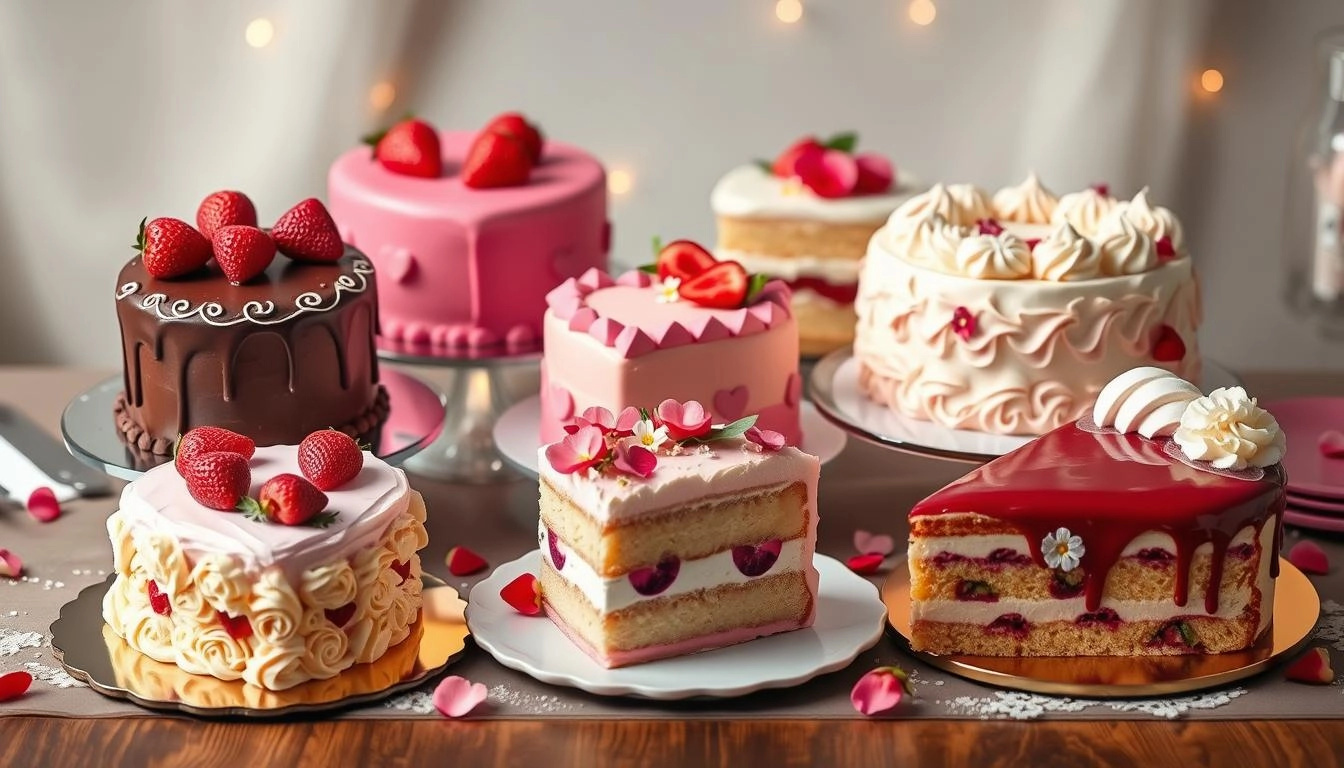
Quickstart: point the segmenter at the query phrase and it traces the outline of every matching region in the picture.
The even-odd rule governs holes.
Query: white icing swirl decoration
[[[1103,275],[1116,276],[1136,274],[1153,269],[1158,264],[1153,240],[1145,233],[1136,228],[1130,219],[1120,210],[1107,218],[1102,227],[1097,245],[1101,253],[1101,271]]]
[[[890,217],[890,221],[913,220],[925,218],[931,214],[935,214],[947,221],[955,221],[957,217],[956,206],[944,185],[937,183],[924,192],[912,197],[896,209]]]
[[[1123,209],[1124,215],[1140,230],[1156,241],[1166,237],[1175,251],[1179,253],[1183,247],[1183,232],[1179,220],[1167,208],[1151,206],[1147,198],[1149,189],[1144,186]]]
[[[1036,279],[1058,282],[1092,279],[1101,275],[1101,254],[1090,240],[1081,236],[1071,224],[1064,222],[1036,245],[1032,253],[1032,274]]]
[[[954,205],[954,215],[947,218],[954,224],[965,226],[974,225],[978,220],[992,218],[993,212],[989,200],[983,190],[972,184],[954,184],[947,187],[947,193]]]
[[[1059,200],[1042,185],[1034,170],[1019,186],[1002,188],[992,197],[993,208],[997,218],[1011,222],[1038,224],[1049,224]]]
[[[1241,470],[1251,467],[1265,468],[1281,461],[1286,449],[1286,438],[1274,417],[1258,405],[1256,399],[1250,397],[1242,387],[1225,387],[1213,390],[1209,395],[1192,401],[1183,414],[1172,439],[1187,457],[1196,461],[1207,461],[1216,469]]]
[[[1051,223],[1057,226],[1067,221],[1079,232],[1086,236],[1097,234],[1103,221],[1116,205],[1116,200],[1108,195],[1103,195],[1093,187],[1079,192],[1067,194],[1060,198],[1051,218]]]
[[[1121,432],[1136,432],[1147,438],[1169,437],[1176,431],[1189,404],[1202,396],[1202,392],[1193,384],[1164,369],[1149,366],[1131,369],[1112,379],[1098,395],[1092,413],[1094,423],[1100,427],[1113,427]]]
[[[964,234],[960,228],[951,226],[940,214],[933,213],[916,220],[913,225],[894,230],[890,239],[893,249],[901,253],[912,263],[953,274],[957,272],[955,254]]]
[[[958,273],[978,279],[1017,279],[1029,276],[1032,270],[1031,251],[1021,239],[1006,233],[1001,235],[975,235],[962,241],[955,254],[955,261]]]

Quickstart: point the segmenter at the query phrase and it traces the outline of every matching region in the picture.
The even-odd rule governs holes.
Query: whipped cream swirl
[[[1140,230],[1156,241],[1166,237],[1176,252],[1180,253],[1184,246],[1182,225],[1171,211],[1163,207],[1151,205],[1148,200],[1148,188],[1144,186],[1123,209],[1124,216]]]
[[[1098,427],[1113,427],[1123,433],[1136,432],[1147,438],[1168,437],[1175,433],[1189,404],[1201,397],[1202,393],[1195,385],[1162,368],[1146,366],[1128,370],[1111,380],[1098,395],[1092,413],[1093,420]]]
[[[947,221],[954,221],[956,217],[956,206],[944,185],[940,183],[935,183],[926,191],[910,198],[896,209],[888,220],[893,223],[904,220],[916,220],[935,214]]]
[[[1071,224],[1077,231],[1086,236],[1091,236],[1097,234],[1103,222],[1116,206],[1117,201],[1108,195],[1103,195],[1094,189],[1090,188],[1079,192],[1067,194],[1060,198],[1049,222],[1057,226],[1065,222]]]
[[[983,190],[972,184],[954,184],[947,187],[947,193],[954,204],[955,210],[955,215],[947,218],[954,224],[964,226],[974,225],[978,220],[992,218],[993,214],[989,199]]]
[[[1081,235],[1066,221],[1056,228],[1045,238],[1038,243],[1032,253],[1032,274],[1037,279],[1058,282],[1084,280],[1098,277],[1101,273],[1101,254],[1091,241]]]
[[[1058,203],[1058,198],[1042,185],[1036,174],[1033,170],[1019,186],[1001,188],[993,197],[992,202],[995,215],[998,219],[1011,222],[1038,224],[1045,224],[1049,223]]]
[[[1173,436],[1174,441],[1189,459],[1207,462],[1217,469],[1241,470],[1251,467],[1267,468],[1279,462],[1286,451],[1286,438],[1274,417],[1258,405],[1256,399],[1249,397],[1242,387],[1223,387],[1189,403]]]
[[[910,263],[945,272],[954,273],[956,269],[955,256],[958,246],[965,235],[962,228],[950,226],[940,214],[930,213],[912,222],[906,222],[892,229],[890,243],[893,251],[902,255]]]
[[[977,279],[1018,279],[1030,276],[1032,271],[1032,254],[1025,242],[1011,234],[1005,233],[1000,235],[974,235],[963,240],[956,251],[955,260],[958,273]]]
[[[1107,217],[1098,236],[1097,246],[1101,254],[1101,273],[1108,276],[1118,276],[1142,273],[1154,268],[1158,263],[1153,240],[1145,233],[1136,228],[1122,209]]]

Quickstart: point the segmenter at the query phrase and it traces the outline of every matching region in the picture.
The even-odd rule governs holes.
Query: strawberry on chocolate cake
[[[126,443],[139,452],[169,456],[179,435],[201,425],[214,425],[240,432],[262,444],[294,443],[314,430],[332,426],[354,436],[373,430],[387,414],[387,395],[378,382],[378,364],[373,344],[379,315],[373,266],[361,253],[342,243],[324,206],[316,199],[303,200],[267,230],[259,229],[253,204],[238,191],[212,193],[199,207],[196,228],[178,219],[161,218],[143,223],[135,257],[121,269],[115,298],[123,345],[124,391],[115,405],[116,424]]]
[[[1286,446],[1276,421],[1239,387],[1214,390],[1209,396],[1164,369],[1145,367],[1123,373],[1102,390],[1090,418],[1066,424],[985,465],[920,502],[910,513],[911,645],[931,653],[1013,656],[1155,655],[1229,652],[1252,647],[1271,625],[1285,495],[1281,459]]]

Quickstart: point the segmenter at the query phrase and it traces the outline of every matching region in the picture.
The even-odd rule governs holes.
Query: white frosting
[[[556,569],[547,545],[541,548],[545,561],[560,578],[575,586],[599,613],[616,612],[642,601],[679,596],[718,586],[743,584],[764,576],[803,570],[812,557],[805,536],[782,542],[778,558],[767,572],[753,577],[746,576],[734,564],[731,550],[724,550],[700,559],[682,561],[675,579],[667,589],[655,595],[645,596],[636,591],[627,575],[605,579],[575,552],[560,546],[565,555],[564,568]],[[545,522],[539,522],[539,532],[544,537],[546,533]]]
[[[1083,237],[1068,222],[1064,222],[1038,243],[1032,251],[1032,274],[1037,279],[1057,282],[1093,279],[1101,275],[1101,254],[1091,241]]]
[[[975,235],[962,240],[955,253],[956,273],[977,279],[998,280],[1013,280],[1030,276],[1032,269],[1032,252],[1020,238],[1008,233],[997,235]]]
[[[1241,470],[1250,467],[1269,467],[1281,461],[1286,448],[1286,438],[1273,416],[1263,409],[1241,387],[1217,388],[1207,396],[1196,399],[1189,403],[1173,436],[1174,441],[1188,458],[1198,461],[1207,461],[1219,469]]]
[[[1079,232],[1086,236],[1093,236],[1098,232],[1103,221],[1116,205],[1117,201],[1108,195],[1102,195],[1092,188],[1068,194],[1060,198],[1051,218],[1051,223],[1057,226],[1067,221]]]
[[[1101,271],[1103,275],[1116,276],[1142,273],[1152,269],[1158,264],[1154,242],[1151,237],[1138,229],[1122,210],[1116,210],[1104,220],[1097,235],[1097,246],[1101,253]]]
[[[1028,556],[1040,543],[1031,544],[1025,536],[1012,534],[977,535],[938,537],[916,537],[911,540],[908,557],[912,560],[931,559],[943,551],[969,559],[986,558],[996,550],[1006,549]],[[1148,531],[1140,534],[1130,541],[1122,550],[1121,557],[1133,557],[1145,549],[1164,549],[1174,554],[1177,545],[1172,536],[1161,531]],[[1234,546],[1252,541],[1255,529],[1247,525],[1232,539],[1228,546]],[[1212,543],[1205,543],[1196,548],[1195,555],[1206,555],[1212,553]],[[954,520],[956,516],[944,516]]]
[[[950,224],[961,226],[975,225],[975,219],[971,217],[958,206],[945,186],[938,182],[921,194],[913,196],[892,213],[889,222],[916,221],[935,214]]]
[[[984,191],[972,184],[953,184],[947,186],[947,194],[959,212],[959,219],[952,219],[955,223],[967,225],[971,225],[982,219],[993,218],[993,212],[989,199]]]
[[[1184,248],[1183,231],[1180,222],[1171,211],[1163,207],[1152,207],[1147,199],[1148,188],[1144,186],[1129,203],[1123,206],[1123,213],[1138,229],[1145,233],[1155,242],[1164,237],[1168,237],[1177,254]]]
[[[1006,187],[995,193],[992,200],[995,217],[1001,221],[1037,224],[1048,224],[1058,203],[1057,197],[1043,186],[1033,170],[1020,185],[1013,187]]]
[[[778,178],[754,165],[744,165],[730,171],[717,182],[709,198],[715,215],[748,218],[803,218],[838,223],[880,222],[911,196],[920,183],[907,173],[900,173],[899,183],[886,193],[835,198],[823,198],[814,194],[795,180]]]
[[[1175,432],[1189,403],[1201,397],[1202,393],[1196,386],[1164,369],[1148,366],[1128,370],[1113,379],[1099,393],[1092,412],[1094,424],[1101,427],[1113,427],[1122,432],[1137,432],[1146,438],[1167,437]]]
[[[715,256],[720,261],[737,261],[750,273],[762,273],[788,281],[793,281],[803,277],[817,278],[836,285],[852,284],[857,282],[862,260],[808,256],[786,257],[772,256],[729,249],[716,249]]]
[[[940,213],[930,212],[910,221],[887,227],[875,236],[884,236],[888,247],[895,253],[899,253],[912,262],[931,269],[951,274],[958,274],[957,251],[963,240],[970,232],[968,228],[950,225]]]

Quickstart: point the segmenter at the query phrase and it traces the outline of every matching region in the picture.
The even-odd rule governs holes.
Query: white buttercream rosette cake
[[[1021,184],[990,194],[971,184],[937,185],[903,204],[871,239],[860,278],[855,347],[862,389],[869,398],[906,415],[953,428],[1005,434],[1039,435],[1081,416],[1105,384],[1120,373],[1138,366],[1158,366],[1195,381],[1201,372],[1196,333],[1202,315],[1197,282],[1179,221],[1168,209],[1151,204],[1146,188],[1127,201],[1114,199],[1103,185],[1056,198],[1033,173]]]

